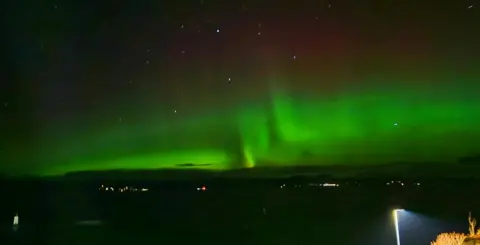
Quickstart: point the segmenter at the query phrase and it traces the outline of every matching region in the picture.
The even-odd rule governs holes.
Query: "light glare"
[[[400,245],[399,227],[398,220],[398,212],[404,211],[404,209],[394,209],[393,212],[394,220],[395,224],[395,228],[396,236],[397,245]]]

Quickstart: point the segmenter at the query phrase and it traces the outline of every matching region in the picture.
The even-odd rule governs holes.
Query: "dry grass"
[[[438,235],[435,241],[431,242],[431,245],[462,245],[462,244],[467,237],[466,235],[462,233],[457,233],[454,232],[450,233],[442,233]]]

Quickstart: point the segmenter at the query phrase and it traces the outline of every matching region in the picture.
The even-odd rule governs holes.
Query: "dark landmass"
[[[264,237],[267,245],[275,238],[281,236],[280,240],[291,238],[293,242],[309,230],[314,234],[311,243],[323,243],[328,235],[343,232],[345,239],[332,241],[328,244],[348,244],[357,241],[380,240],[361,244],[395,244],[394,229],[391,225],[391,211],[395,208],[404,208],[407,212],[403,218],[403,240],[406,245],[427,244],[443,231],[459,231],[467,227],[466,218],[469,212],[480,213],[480,200],[471,196],[477,189],[479,166],[470,164],[400,163],[384,165],[272,168],[260,168],[215,172],[190,169],[160,170],[120,170],[89,172],[74,172],[61,176],[8,178],[0,179],[0,195],[7,205],[0,217],[6,227],[11,224],[12,215],[19,212],[26,244],[33,244],[40,239],[55,239],[66,243],[86,237],[85,228],[77,225],[94,224],[98,232],[89,235],[92,241],[104,240],[95,244],[105,244],[114,240],[120,245],[124,241],[136,241],[148,232],[148,240],[178,242],[179,237],[189,237],[211,239],[203,244],[226,244],[227,240],[215,243],[219,232],[234,240],[249,236],[242,244]],[[126,187],[149,191],[120,191]],[[387,230],[385,239],[379,236],[381,229]],[[345,228],[349,231],[363,230],[357,235],[353,232],[345,234]],[[289,243],[275,242],[275,244],[293,244]],[[71,238],[74,230],[76,238]],[[322,186],[327,183],[334,186]]]
[[[275,167],[259,167],[248,169],[241,169],[225,171],[216,171],[202,170],[190,168],[183,169],[137,170],[113,170],[89,172],[73,172],[65,175],[66,178],[79,178],[77,179],[90,178],[146,179],[155,180],[169,179],[188,180],[218,178],[276,178],[274,179],[288,178],[294,176],[331,176],[331,178],[434,178],[480,178],[480,165],[469,159],[468,164],[458,163],[454,164],[448,163],[397,163],[381,165],[357,165],[353,166],[343,165],[317,167],[319,166],[308,166],[286,167],[281,168]]]
[[[158,181],[165,180],[192,181],[214,179],[253,179],[282,179],[294,177],[310,178],[337,179],[363,179],[367,178],[380,179],[423,179],[427,178],[431,179],[450,178],[480,178],[480,155],[461,157],[456,163],[422,162],[407,162],[384,164],[354,165],[305,166],[285,167],[260,167],[219,171],[197,169],[196,167],[203,167],[210,164],[196,164],[192,163],[178,164],[179,168],[171,169],[160,169],[156,170],[148,169],[118,169],[99,171],[86,171],[72,172],[59,176],[14,176],[0,175],[0,179],[33,180],[93,180],[133,180]]]
[[[177,167],[199,167],[206,166],[210,166],[213,164],[198,164],[190,163],[186,163],[184,164],[176,164]]]

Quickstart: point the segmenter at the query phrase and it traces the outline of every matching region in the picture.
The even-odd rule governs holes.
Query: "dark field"
[[[87,190],[78,188],[56,187],[38,186],[29,191],[4,192],[2,216],[2,244],[136,244],[263,244],[371,244],[396,245],[392,209],[400,206],[408,211],[399,214],[401,244],[417,245],[428,244],[438,233],[448,231],[467,232],[467,217],[469,210],[480,215],[480,201],[472,197],[473,192],[466,188],[433,187],[396,189],[380,188],[336,188],[316,190],[242,187],[211,188],[203,193],[191,188],[166,187],[141,193],[116,194],[99,192],[92,188]],[[11,221],[16,210],[21,218],[18,232],[12,232]],[[84,220],[102,220],[101,224],[79,225],[75,222]]]

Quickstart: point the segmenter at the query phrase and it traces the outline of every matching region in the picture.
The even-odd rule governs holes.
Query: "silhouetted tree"
[[[471,217],[471,212],[469,212],[468,220],[469,224],[469,236],[474,236],[476,235],[475,231],[477,222],[476,223],[476,219]]]

